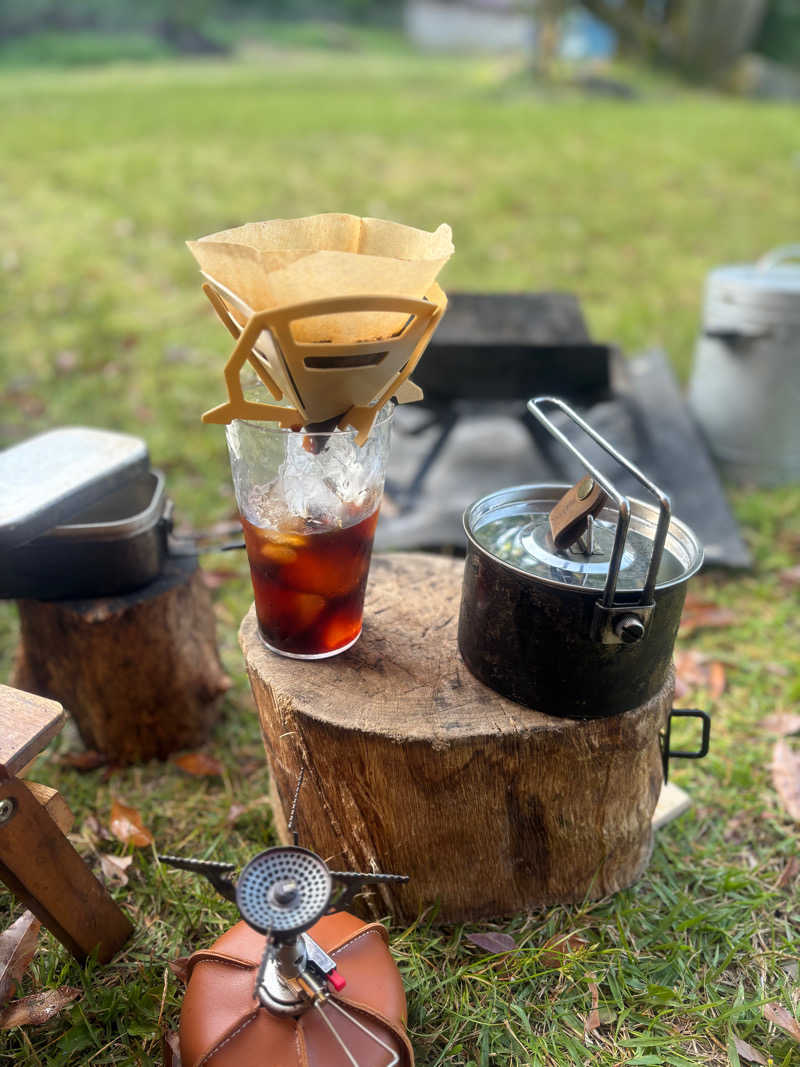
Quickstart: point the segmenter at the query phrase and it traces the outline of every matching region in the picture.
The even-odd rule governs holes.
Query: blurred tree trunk
[[[641,0],[628,0],[615,4],[602,0],[579,0],[582,7],[616,31],[623,46],[672,67],[689,76],[705,79],[715,76],[751,47],[757,36],[766,13],[769,0],[672,0],[664,5],[664,17],[660,21],[648,16],[646,3]]]
[[[535,44],[532,63],[534,74],[545,80],[551,80],[555,63],[558,57],[561,38],[561,23],[567,9],[572,6],[569,0],[539,0],[532,6],[536,24]]]
[[[158,26],[161,37],[178,52],[189,54],[222,54],[228,50],[226,46],[208,35],[205,29],[206,20],[214,7],[210,0],[163,0],[163,17]]]

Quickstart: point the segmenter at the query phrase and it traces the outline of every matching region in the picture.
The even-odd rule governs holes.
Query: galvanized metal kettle
[[[756,264],[724,266],[712,271],[707,279],[702,330],[697,342],[688,398],[690,407],[706,436],[712,452],[727,476],[741,483],[776,485],[800,480],[800,260],[800,243],[777,248],[763,256]]]

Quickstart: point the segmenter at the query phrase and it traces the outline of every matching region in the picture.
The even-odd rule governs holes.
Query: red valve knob
[[[336,993],[340,992],[346,987],[346,981],[335,968],[334,970],[327,974],[327,980],[333,988]]]

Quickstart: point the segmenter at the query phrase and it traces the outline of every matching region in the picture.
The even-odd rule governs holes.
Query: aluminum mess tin
[[[74,516],[71,522],[57,526],[41,537],[3,553],[0,569],[0,595],[5,598],[31,597],[44,600],[115,595],[129,592],[148,584],[160,575],[167,552],[167,540],[171,522],[171,501],[166,497],[164,475],[153,469],[144,472]]]
[[[502,695],[547,714],[580,719],[607,717],[639,706],[660,691],[670,666],[688,579],[702,566],[702,549],[694,533],[678,519],[670,518],[655,584],[652,606],[640,604],[660,515],[656,506],[629,497],[630,520],[613,603],[619,621],[627,621],[626,608],[644,617],[643,634],[629,643],[625,638],[605,640],[598,635],[597,612],[605,591],[611,547],[619,514],[611,506],[604,507],[594,520],[595,555],[557,551],[548,540],[548,514],[570,487],[562,485],[523,485],[500,490],[478,500],[464,514],[467,549],[458,636],[462,658],[475,676]]]
[[[166,496],[163,473],[150,469],[146,443],[131,435],[82,427],[64,427],[35,436],[0,453],[0,598],[28,597],[45,600],[72,597],[95,597],[129,592],[151,582],[160,574],[167,552],[167,537],[171,523],[171,503]]]

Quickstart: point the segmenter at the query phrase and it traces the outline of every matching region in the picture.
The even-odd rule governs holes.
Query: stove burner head
[[[257,855],[243,869],[236,885],[236,903],[244,920],[262,934],[272,933],[279,940],[288,939],[311,927],[328,909],[332,888],[332,878],[324,861],[309,850],[294,846],[271,848]]]

